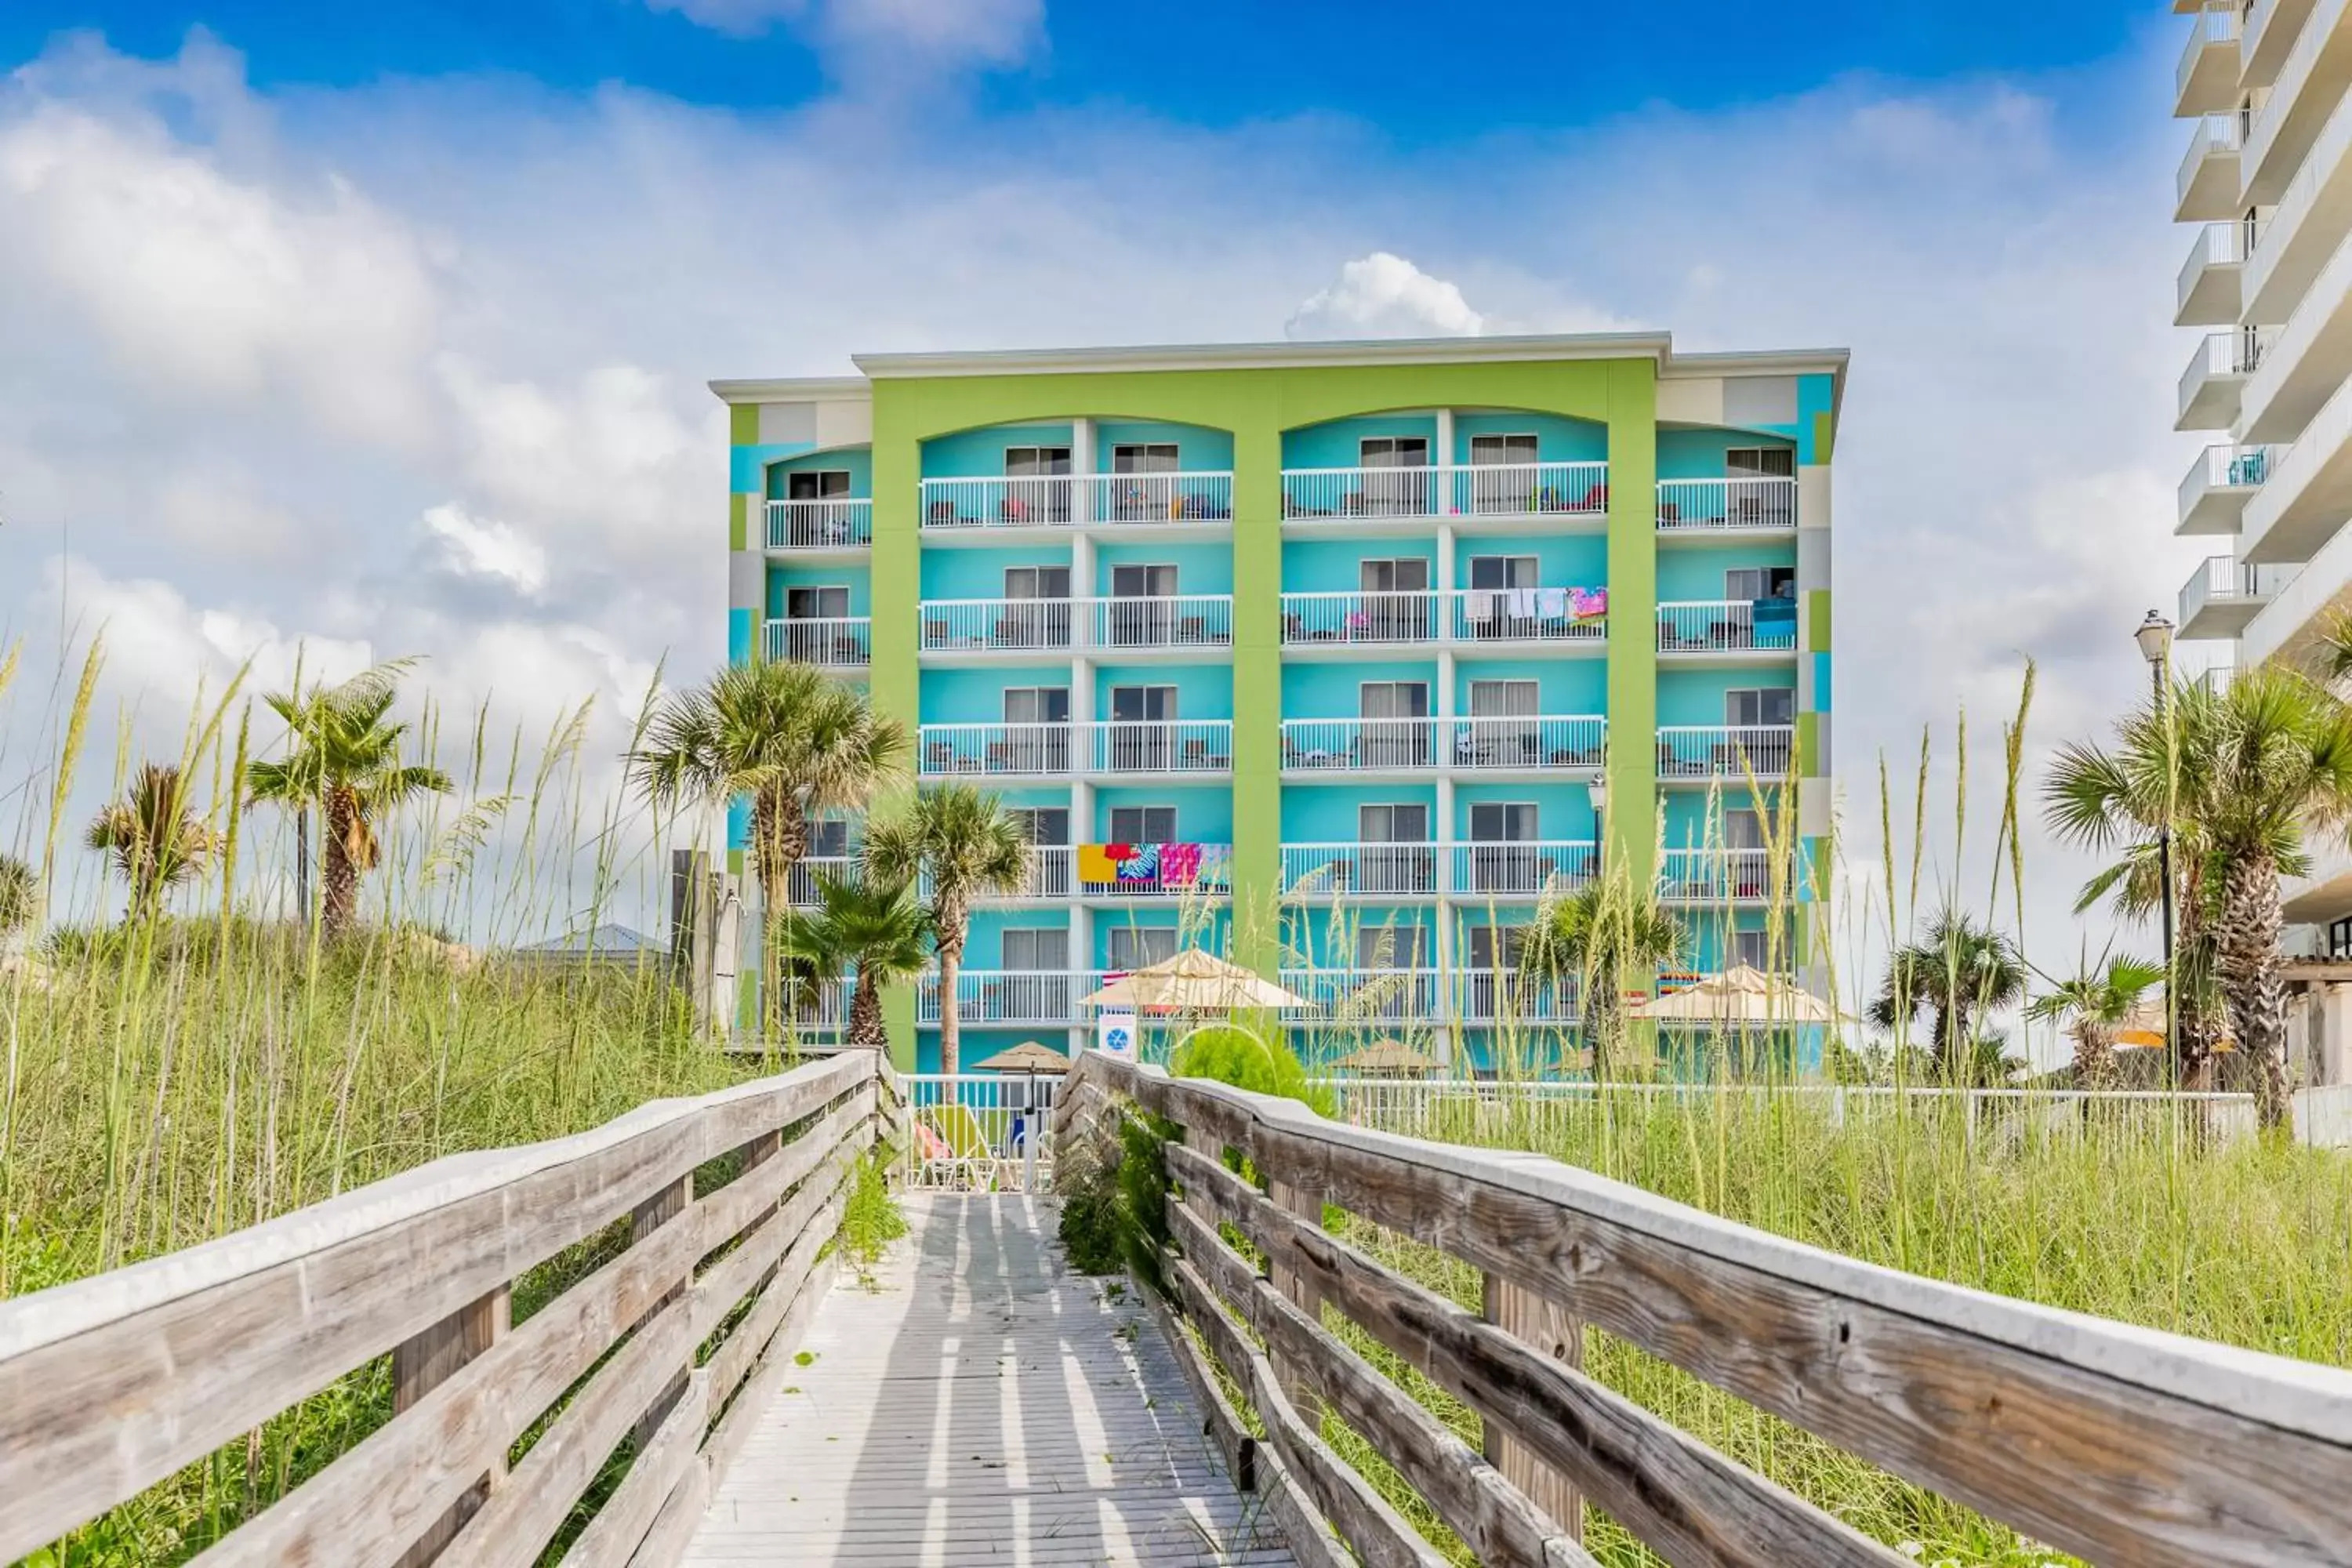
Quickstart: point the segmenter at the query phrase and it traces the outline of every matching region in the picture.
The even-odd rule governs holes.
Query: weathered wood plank
[[[626,1568],[687,1468],[698,1464],[698,1452],[709,1410],[709,1387],[706,1375],[698,1370],[652,1436],[635,1453],[626,1475],[561,1559],[566,1568]]]
[[[696,1100],[655,1102],[595,1131],[539,1145],[452,1157],[226,1238],[0,1306],[0,1560],[13,1560],[142,1490],[629,1212],[649,1193],[769,1126],[798,1119],[873,1076],[873,1063],[841,1058]]]
[[[1483,1313],[1486,1320],[1549,1359],[1571,1368],[1581,1368],[1583,1327],[1564,1307],[1490,1274],[1483,1279]],[[1512,1431],[1505,1418],[1486,1416],[1483,1432],[1486,1455],[1503,1476],[1548,1516],[1555,1520],[1580,1543],[1583,1539],[1582,1499],[1570,1479]]]
[[[687,1467],[656,1518],[646,1536],[629,1561],[630,1568],[672,1568],[680,1561],[709,1505],[712,1477],[706,1466],[695,1462]]]
[[[712,1376],[714,1409],[723,1405],[765,1349],[802,1291],[825,1247],[835,1238],[844,1205],[837,1196],[830,1200],[803,1226],[762,1289],[759,1302],[713,1351],[709,1364]],[[710,1317],[711,1309],[707,1300],[697,1306],[698,1321]],[[708,1281],[697,1287],[703,1292]]]
[[[489,1348],[510,1326],[510,1289],[503,1285],[460,1311],[395,1348],[393,1357],[394,1417],[415,1407],[425,1395]],[[503,1452],[495,1455],[481,1479],[459,1497],[398,1559],[398,1568],[422,1568],[435,1558],[487,1497],[491,1487],[505,1474]]]
[[[839,1149],[779,1207],[741,1238],[740,1246],[709,1268],[698,1282],[697,1325],[698,1336],[706,1338],[719,1328],[727,1314],[759,1285],[762,1277],[813,1227],[820,1227],[827,1237],[838,1223],[838,1207],[828,1207],[843,1191],[854,1168],[857,1150]]]
[[[677,1367],[692,1355],[695,1345],[688,1303],[677,1300],[661,1310],[600,1368],[539,1438],[438,1560],[436,1568],[523,1568],[536,1561],[608,1456],[671,1382]]]
[[[1148,1307],[1203,1416],[1204,1435],[1214,1438],[1238,1489],[1262,1497],[1298,1563],[1318,1568],[1355,1568],[1353,1557],[1308,1500],[1277,1452],[1250,1435],[1215,1380],[1198,1344],[1183,1330],[1159,1294],[1139,1280],[1130,1284]]]
[[[1764,1568],[1797,1562],[1826,1568],[1898,1568],[1906,1561],[1792,1494],[1737,1465],[1658,1417],[1444,1298],[1386,1269],[1336,1237],[1296,1224],[1221,1167],[1202,1165],[1180,1153],[1171,1158],[1184,1181],[1213,1204],[1215,1213],[1272,1254],[1284,1254],[1318,1280],[1334,1306],[1414,1367],[1494,1421],[1502,1421],[1584,1485],[1600,1506],[1676,1568]]]
[[[743,1346],[757,1355],[723,1387],[732,1393],[739,1382],[742,1384],[704,1444],[702,1457],[714,1482],[723,1479],[780,1384],[821,1303],[835,1283],[839,1267],[838,1253],[814,1264],[787,1296],[781,1283],[773,1288],[781,1311],[775,1331],[756,1345],[747,1338]],[[714,1406],[725,1395],[714,1394]]]
[[[1327,1520],[1368,1568],[1442,1568],[1446,1560],[1402,1518],[1357,1471],[1338,1458],[1290,1405],[1270,1364],[1219,1305],[1215,1293],[1189,1259],[1176,1259],[1168,1273],[1191,1321],[1199,1328],[1217,1359],[1244,1392],[1286,1465]]]
[[[1479,1561],[1500,1568],[1592,1567],[1592,1562],[1560,1527],[1512,1488],[1485,1458],[1265,1279],[1217,1236],[1214,1223],[1171,1201],[1170,1225],[1190,1261],[1267,1344],[1313,1380],[1327,1402],[1376,1449],[1469,1546]]]
[[[1901,1475],[2081,1556],[2167,1568],[2336,1563],[2352,1521],[2352,1373],[2096,1320],[1905,1275],[1772,1237],[1540,1157],[1459,1149],[1327,1123],[1300,1106],[1108,1061],[1095,1070],[1153,1111],[1203,1127],[1288,1179],[1322,1182],[1333,1202],[1554,1300],[1721,1387]]]
[[[863,1149],[872,1139],[866,1124],[872,1112],[873,1089],[869,1085],[852,1093],[806,1128],[793,1142],[779,1144],[729,1184],[698,1198],[695,1207],[701,1248],[707,1253],[727,1244],[773,1211],[787,1191],[803,1181],[847,1142]]]

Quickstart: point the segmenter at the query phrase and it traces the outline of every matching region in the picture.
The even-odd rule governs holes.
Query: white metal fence
[[[1233,507],[1233,477],[1229,472],[1183,471],[1088,476],[998,476],[928,479],[920,481],[921,528],[929,531],[1105,524],[1141,525],[1231,521]]]
[[[1458,642],[1590,643],[1597,647],[1605,641],[1607,616],[1593,607],[1603,601],[1588,597],[1588,591],[1563,587],[1454,589],[1443,596],[1450,602],[1446,618],[1450,637]]]
[[[921,648],[928,652],[1032,652],[1088,647],[1108,649],[1225,647],[1233,642],[1233,596],[1188,595],[1075,599],[1014,598],[924,601],[920,606]]]
[[[1793,726],[1666,726],[1658,731],[1658,763],[1660,778],[1674,779],[1718,777],[1741,781],[1752,774],[1759,783],[1782,779],[1789,773],[1794,752]]]
[[[1452,740],[1447,754],[1456,769],[1523,770],[1543,768],[1597,768],[1601,763],[1606,730],[1605,718],[1594,715],[1535,715],[1531,716],[1474,716],[1449,721]]]
[[[869,617],[842,617],[818,619],[771,620],[766,623],[765,657],[769,662],[796,662],[829,668],[864,668],[870,663],[871,640]]]
[[[1062,1080],[1055,1075],[963,1073],[908,1075],[899,1079],[908,1101],[908,1128],[901,1169],[909,1187],[990,1193],[1033,1194],[1051,1191],[1054,1168],[1051,1126],[1054,1102]]]
[[[1523,464],[1309,468],[1285,469],[1282,476],[1284,518],[1293,521],[1438,516],[1524,516],[1603,515],[1608,509],[1608,466],[1604,460]]]
[[[1432,590],[1388,592],[1330,592],[1284,594],[1281,602],[1283,618],[1282,639],[1286,645],[1299,646],[1331,643],[1363,644],[1422,643],[1435,640],[1442,624],[1438,612],[1440,595]]]
[[[1771,852],[1762,848],[1668,848],[1662,852],[1659,877],[1661,898],[1670,901],[1693,902],[1761,901],[1779,892],[1783,897],[1794,896],[1785,872],[1777,888],[1772,875]]]
[[[863,547],[871,545],[872,501],[866,499],[833,499],[766,501],[766,545],[769,550],[830,550]]]
[[[1423,769],[1434,767],[1440,758],[1438,721],[1433,718],[1339,718],[1284,720],[1282,723],[1282,767],[1292,772],[1336,772]]]
[[[1796,526],[1798,507],[1797,485],[1794,478],[1764,476],[1664,479],[1657,484],[1657,526],[1661,531],[1692,531],[1792,529]]]
[[[1665,602],[1658,605],[1658,648],[1664,653],[1748,651],[1793,651],[1796,647],[1795,603],[1791,600],[1754,602],[1747,600]]]

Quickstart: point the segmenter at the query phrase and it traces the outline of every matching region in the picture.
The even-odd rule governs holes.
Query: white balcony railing
[[[1602,643],[1606,637],[1605,595],[1591,590],[1561,588],[1456,589],[1442,596],[1449,601],[1446,623],[1453,640],[1472,642]]]
[[[2242,221],[2218,221],[2201,225],[2177,278],[2177,306],[2185,310],[2208,271],[2217,268],[2241,266],[2248,260],[2251,248],[2249,226]]]
[[[1449,986],[1437,970],[1424,968],[1352,967],[1349,968],[1287,968],[1279,972],[1282,987],[1303,998],[1307,1005],[1285,1010],[1295,1018],[1339,1023],[1441,1023],[1446,1020]]]
[[[855,855],[825,856],[803,856],[793,864],[786,878],[787,897],[793,908],[814,908],[820,901],[820,878],[835,881],[852,881],[859,876],[863,861]]]
[[[847,1026],[853,984],[848,977],[816,982],[811,986],[786,986],[779,1008],[785,1028],[794,1035],[819,1037],[838,1036]]]
[[[1090,767],[1097,773],[1162,774],[1230,772],[1232,765],[1232,721],[1228,720],[1100,721],[1088,726]]]
[[[920,647],[927,652],[959,651],[1032,652],[1070,649],[1074,632],[1074,605],[1072,600],[1042,598],[1009,599],[923,600],[920,608]]]
[[[1459,844],[1448,847],[1448,892],[1458,897],[1535,897],[1580,886],[1590,879],[1597,868],[1597,846],[1591,840],[1542,840]]]
[[[1666,779],[1718,777],[1738,782],[1752,776],[1761,784],[1788,777],[1794,757],[1794,726],[1669,726],[1658,730],[1658,774]]]
[[[955,992],[961,1026],[1068,1026],[1079,1020],[1078,999],[1094,990],[1084,973],[1068,971],[1019,971],[963,969],[959,974]],[[943,1010],[941,977],[934,973],[921,975],[918,988],[918,1023],[937,1025]]]
[[[1423,643],[1435,639],[1443,624],[1439,615],[1440,595],[1425,591],[1307,593],[1282,595],[1283,642],[1293,647],[1346,643],[1384,645]]]
[[[831,668],[865,668],[870,663],[871,640],[869,617],[845,617],[822,619],[769,620],[765,628],[765,658],[770,662],[795,662]]]
[[[1659,878],[1660,897],[1668,900],[1696,902],[1762,901],[1774,897],[1792,898],[1794,892],[1784,872],[1776,889],[1771,862],[1771,851],[1762,848],[1671,848],[1662,851]]]
[[[1441,470],[1434,468],[1291,468],[1282,471],[1283,515],[1286,520],[1344,520],[1436,516],[1439,511]]]
[[[1439,747],[1439,721],[1433,718],[1286,720],[1282,722],[1283,768],[1293,772],[1411,770],[1434,768],[1442,753]]]
[[[1797,483],[1793,478],[1750,476],[1706,479],[1672,479],[1658,481],[1657,526],[1661,531],[1768,531],[1794,529],[1798,516]]]
[[[1579,1016],[1573,987],[1531,980],[1506,968],[1471,968],[1457,976],[1452,989],[1453,1016],[1465,1024],[1559,1025],[1575,1022]]]
[[[1229,521],[1233,515],[1233,475],[1228,472],[1161,472],[1088,477],[1080,487],[1081,498],[1087,505],[1080,520],[1098,522],[1139,524],[1194,521]]]
[[[2195,416],[2204,427],[2222,427],[2235,422],[2242,384],[2261,366],[2267,353],[2277,340],[2277,327],[2239,327],[2208,334],[2193,353],[2178,384],[2178,406],[2183,421]]]
[[[2185,583],[2179,597],[2179,625],[2186,633],[2207,605],[2234,603],[2256,605],[2270,598],[2295,579],[2303,568],[2300,563],[2259,564],[2241,562],[2231,555],[2218,555],[2200,563]]]
[[[1443,847],[1428,843],[1368,843],[1285,844],[1282,852],[1284,884],[1295,899],[1366,896],[1425,896],[1439,893]]]
[[[2177,177],[2177,199],[2185,204],[2200,175],[2208,159],[2219,155],[2235,155],[2243,146],[2246,117],[2240,110],[2202,115],[2197,121]]]
[[[1028,867],[1021,882],[1008,891],[990,895],[982,901],[1003,902],[1068,897],[1073,890],[1074,850],[1067,845],[1033,846],[1028,852]],[[929,900],[933,890],[931,878],[926,873],[918,878],[917,888],[919,896]]]
[[[833,499],[829,500],[771,500],[766,501],[766,547],[770,550],[830,550],[866,547],[871,545],[872,501],[866,499]]]
[[[1601,516],[1608,511],[1607,467],[1605,460],[1524,464],[1285,469],[1282,476],[1284,518],[1292,521],[1449,516]]]
[[[1068,775],[1084,756],[1084,727],[1067,722],[1047,723],[926,723],[919,727],[918,769],[922,776],[971,775]]]
[[[1664,602],[1658,606],[1658,649],[1664,653],[1691,653],[1793,651],[1797,646],[1795,600]]]
[[[1181,472],[1088,476],[998,476],[925,479],[919,484],[921,526],[924,530],[947,531],[975,529],[1230,521],[1234,481],[1231,473]]]
[[[1606,728],[1605,719],[1598,716],[1482,716],[1461,717],[1446,721],[1452,739],[1444,753],[1454,768],[1470,770],[1587,769],[1600,766]]]
[[[2187,95],[2209,48],[2237,45],[2241,37],[2241,13],[2237,0],[2210,0],[2195,17],[2176,70],[2176,97]],[[2235,86],[2236,70],[2233,61],[2230,70],[2231,85]]]
[[[1608,464],[1603,460],[1456,467],[1447,486],[1451,513],[1475,516],[1601,516],[1608,510]]]
[[[1233,598],[1229,595],[1086,599],[1023,598],[923,601],[920,611],[922,650],[929,652],[1030,652],[1092,648],[1110,649],[1229,647],[1233,640]]]

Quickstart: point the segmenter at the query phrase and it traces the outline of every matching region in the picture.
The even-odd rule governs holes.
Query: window
[[[1057,847],[1069,845],[1070,812],[1066,807],[1009,808],[1008,815],[1022,825],[1031,844],[1037,847]]]
[[[1432,729],[1425,721],[1430,710],[1428,683],[1410,681],[1378,681],[1360,683],[1360,737],[1358,751],[1362,765],[1369,768],[1425,767],[1432,762]]]
[[[783,658],[791,661],[825,664],[837,662],[850,651],[854,628],[833,625],[849,616],[849,589],[845,586],[787,587],[784,597],[784,619],[787,625],[782,628]]]
[[[1165,805],[1112,807],[1109,814],[1110,842],[1132,844],[1140,843],[1154,844],[1178,842],[1176,807]]]
[[[1024,566],[1005,568],[1004,573],[1004,595],[1007,599],[1067,599],[1071,590],[1071,568],[1065,566]]]
[[[1533,434],[1510,434],[1507,435],[1474,435],[1470,440],[1470,461],[1473,466],[1532,465],[1538,462],[1538,438]]]
[[[1538,812],[1536,804],[1477,802],[1470,804],[1468,816],[1471,840],[1479,843],[1519,843],[1535,841],[1538,836]]]
[[[1367,515],[1423,515],[1432,512],[1428,441],[1422,437],[1366,437],[1360,441],[1360,467],[1369,470],[1404,470],[1391,474],[1366,475],[1360,489],[1360,510]]]
[[[1427,717],[1429,710],[1429,685],[1424,681],[1368,681],[1360,684],[1360,717],[1366,719],[1420,719]]]
[[[1767,726],[1786,726],[1793,723],[1793,688],[1770,688],[1767,689],[1736,689],[1727,691],[1725,697],[1725,724],[1735,727]]]
[[[1761,849],[1767,847],[1760,815],[1754,809],[1741,808],[1726,811],[1724,822],[1724,845],[1727,849],[1736,850]]]
[[[1772,567],[1729,569],[1725,572],[1725,599],[1735,602],[1793,597],[1795,590],[1795,568],[1776,566]]]
[[[1072,610],[1068,601],[1072,573],[1066,566],[1022,566],[1004,569],[1004,596],[1013,603],[997,616],[992,647],[1006,648],[1066,648],[1069,645]]]
[[[1106,931],[1108,968],[1115,972],[1129,972],[1172,958],[1176,951],[1176,929],[1172,927],[1113,926]]]
[[[1732,956],[1736,963],[1769,972],[1773,964],[1771,932],[1765,930],[1740,930],[1731,933]]]
[[[1429,443],[1424,437],[1364,437],[1360,442],[1360,465],[1364,468],[1426,468],[1429,461]]]
[[[849,588],[845,586],[788,587],[785,597],[785,618],[795,621],[845,618],[849,614]]]
[[[2352,916],[2332,921],[2327,929],[2327,957],[2339,959],[2352,956]]]
[[[1174,721],[1177,717],[1178,688],[1171,686],[1114,686],[1110,690],[1112,721],[1121,722],[1162,722]]]
[[[1179,447],[1175,443],[1118,444],[1113,447],[1113,473],[1118,474],[1165,473],[1179,471]]]
[[[1365,559],[1360,563],[1360,590],[1368,594],[1427,592],[1430,580],[1430,563],[1425,557]]]
[[[845,499],[850,494],[850,473],[845,469],[793,471],[786,476],[787,500],[798,501]]]
[[[1365,844],[1426,844],[1429,840],[1429,808],[1425,804],[1406,803],[1360,805],[1360,838]]]
[[[1474,590],[1534,589],[1540,584],[1538,558],[1532,555],[1509,556],[1478,555],[1468,560],[1468,587]]]
[[[1070,692],[1066,688],[1006,688],[1003,699],[1004,721],[1007,724],[1052,724],[1067,723],[1070,714]]]
[[[1469,685],[1469,713],[1473,718],[1535,716],[1539,712],[1538,683],[1531,679],[1473,679]]]
[[[809,825],[810,839],[805,854],[810,858],[837,859],[845,858],[849,855],[850,823],[845,819],[817,819]]]
[[[1429,930],[1414,923],[1359,927],[1355,933],[1356,966],[1361,969],[1382,970],[1411,970],[1427,966]]]
[[[1525,928],[1517,926],[1472,926],[1467,931],[1470,965],[1475,970],[1490,972],[1497,968],[1514,972],[1518,965],[1525,939]]]
[[[1786,479],[1794,477],[1794,450],[1788,447],[1735,447],[1725,450],[1726,476],[1732,478],[1772,478]]]
[[[1066,447],[1006,447],[1004,454],[1004,472],[1009,477],[1051,476],[1067,475],[1070,471],[1070,448]]]
[[[1064,927],[1007,928],[1003,932],[1003,968],[1009,971],[1043,972],[1061,972],[1068,969],[1068,930]]]

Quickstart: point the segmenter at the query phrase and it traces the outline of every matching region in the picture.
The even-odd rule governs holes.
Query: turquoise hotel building
[[[1748,961],[1821,985],[1831,745],[1831,468],[1847,358],[1843,351],[1679,354],[1664,332],[857,356],[856,377],[713,382],[730,412],[730,657],[810,661],[858,683],[915,733],[911,782],[958,779],[993,790],[1027,818],[1034,846],[1027,884],[978,913],[959,985],[966,1063],[1025,1038],[1083,1044],[1088,991],[1192,940],[1229,953],[1306,997],[1294,1027],[1404,1037],[1464,1073],[1490,1070],[1523,1030],[1573,1030],[1577,998],[1524,992],[1510,976],[1517,933],[1550,890],[1622,865],[1686,923],[1691,973]],[[926,980],[888,999],[895,1057],[911,1070],[937,1064],[938,983]],[[824,825],[811,865],[854,859],[857,824]]]

